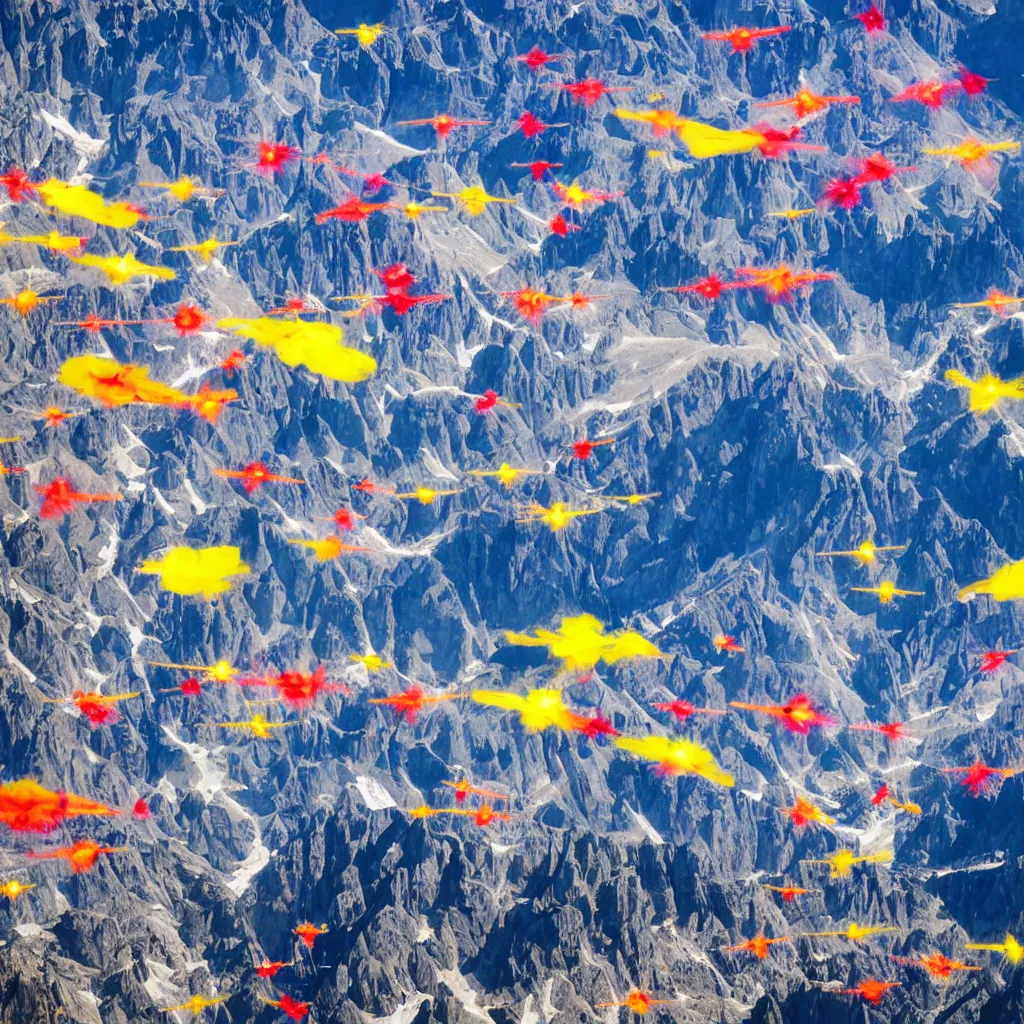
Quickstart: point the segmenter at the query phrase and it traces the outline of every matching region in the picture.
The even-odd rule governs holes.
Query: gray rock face
[[[262,1000],[278,990],[310,1003],[315,1021],[469,1024],[591,1019],[635,986],[656,994],[676,1021],[770,1024],[1020,1020],[1021,977],[962,945],[1022,933],[1020,778],[975,801],[941,767],[1020,760],[1020,667],[979,675],[980,652],[1016,646],[1024,624],[1015,603],[957,602],[958,589],[1023,554],[1021,428],[1013,403],[976,417],[942,372],[1020,374],[1020,322],[949,310],[996,287],[1017,295],[1024,272],[1020,175],[1011,157],[993,197],[972,175],[919,152],[972,134],[989,141],[1020,135],[1019,5],[955,0],[887,4],[890,33],[869,41],[843,4],[633,3],[371,3],[357,11],[317,2],[59,4],[13,0],[0,11],[3,152],[6,162],[145,204],[156,217],[129,231],[95,228],[88,249],[175,267],[177,280],[111,289],[101,275],[33,246],[0,246],[0,284],[67,297],[24,318],[3,307],[0,369],[5,463],[28,469],[0,480],[0,761],[5,781],[27,777],[126,809],[146,798],[153,819],[78,820],[43,839],[4,830],[3,874],[37,886],[0,910],[0,1022],[137,1023],[195,994],[231,993],[206,1020],[281,1020]],[[367,384],[339,385],[256,349],[232,382],[241,394],[214,426],[186,411],[138,406],[103,411],[54,382],[68,356],[107,352],[191,393],[240,341],[212,330],[181,339],[165,324],[84,334],[56,320],[164,318],[186,300],[216,316],[252,316],[295,295],[321,300],[384,289],[372,272],[400,260],[444,303],[344,321],[348,342],[375,356],[380,370]],[[621,732],[686,734],[711,747],[737,786],[659,778],[612,747],[552,731],[529,736],[514,717],[464,701],[437,704],[411,725],[368,701],[416,682],[456,690],[550,685],[558,670],[537,651],[507,647],[500,631],[547,627],[582,611],[644,632],[673,662],[626,662],[566,688],[575,710],[601,710]],[[862,98],[809,121],[804,137],[830,154],[697,160],[612,115],[608,98],[586,111],[511,59],[533,45],[571,55],[565,73],[633,87],[615,100],[638,109],[655,89],[686,116],[733,127],[760,119],[752,104],[808,88]],[[198,700],[161,692],[182,680],[148,661],[209,665],[224,658],[247,674],[321,666],[353,694],[329,694],[266,743],[209,724],[250,717],[246,691],[209,682]],[[394,210],[359,224],[313,222],[359,182],[324,166],[298,161],[272,179],[253,174],[254,143],[275,139],[411,186],[386,195],[400,203],[477,184],[518,204],[408,219]],[[840,723],[906,721],[914,744],[838,727],[802,738],[746,713],[669,725],[650,703],[682,695],[698,706],[783,702],[803,691]],[[215,603],[163,593],[137,566],[176,545],[237,544],[252,572]],[[780,261],[839,274],[780,306],[741,290],[710,304],[656,288]],[[769,211],[811,205],[850,159],[879,149],[918,172],[870,189],[863,208],[780,223]],[[408,819],[411,807],[451,804],[444,781],[461,774],[512,794],[512,820],[482,829],[466,818]],[[953,72],[957,60],[993,79],[988,94],[932,114],[887,102],[906,83]],[[559,210],[549,188],[512,162],[561,161],[559,180],[626,194],[574,218],[582,229],[558,239],[544,225]],[[586,503],[634,491],[662,493],[648,505],[609,508],[557,534],[515,520],[514,504]],[[42,522],[32,486],[60,476],[125,499]],[[321,537],[339,505],[367,515],[353,541],[373,549],[321,564],[288,540]],[[526,286],[606,296],[584,311],[551,310],[535,328],[500,295]],[[765,962],[724,948],[752,938],[844,929],[850,921],[900,929],[864,942],[805,938],[777,945]],[[97,729],[52,699],[99,687],[108,694],[139,690],[116,724]],[[703,30],[782,19],[795,29],[741,57],[699,39]],[[88,838],[129,849],[80,874],[25,854]],[[245,493],[213,472],[258,460],[307,484]],[[890,959],[938,951],[985,967],[943,985]],[[82,231],[85,224],[14,203],[0,210],[10,234]],[[893,847],[896,860],[832,882],[819,861],[844,846],[863,854]],[[814,555],[871,538],[909,550],[870,569]],[[139,186],[184,174],[226,194],[178,206]],[[354,492],[364,476],[397,490],[466,488],[428,507]],[[395,122],[444,112],[493,122],[442,139]],[[505,462],[545,470],[512,491],[461,474]],[[839,822],[797,832],[780,812],[801,792]],[[876,1009],[836,992],[868,977],[901,981]],[[167,249],[213,236],[239,242],[205,266]],[[889,604],[850,589],[885,579],[926,595]],[[924,808],[920,818],[871,806],[881,782]],[[523,109],[568,126],[526,142],[513,126]],[[373,49],[331,30],[361,20],[388,24]],[[489,387],[520,407],[477,416],[472,399]],[[565,458],[569,441],[614,434],[586,463]],[[373,648],[397,667],[370,677],[348,657]],[[309,952],[292,935],[303,919],[329,928]],[[80,414],[53,430],[34,419],[50,403]],[[294,962],[268,984],[252,968],[263,957]],[[715,655],[715,633],[735,633],[746,654]],[[761,882],[816,890],[784,905]]]

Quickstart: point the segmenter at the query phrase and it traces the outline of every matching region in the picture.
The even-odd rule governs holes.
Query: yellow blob
[[[129,204],[122,202],[106,203],[103,197],[81,185],[71,185],[57,179],[52,178],[38,187],[38,192],[44,204],[65,214],[86,219],[103,226],[121,229],[135,227],[145,216]]]
[[[759,134],[748,131],[729,131],[720,129],[694,121],[683,121],[675,130],[694,158],[704,159],[729,154],[739,154],[751,152],[763,139]]]
[[[1024,948],[1011,933],[1007,933],[1004,942],[999,944],[993,943],[966,943],[965,948],[970,950],[989,951],[1002,953],[1007,961],[1012,965],[1017,966],[1024,958]]]
[[[180,546],[171,549],[161,560],[145,560],[139,571],[143,573],[160,575],[162,589],[174,593],[187,596],[198,595],[211,598],[230,589],[231,585],[230,577],[246,575],[250,572],[249,566],[240,560],[240,549],[232,546],[224,546],[196,549]]]
[[[350,654],[350,660],[357,662],[365,666],[369,672],[376,672],[392,666],[375,653],[362,655]]]
[[[491,196],[480,186],[470,186],[457,193],[431,192],[434,197],[442,197],[453,198],[459,201],[470,215],[477,216],[483,213],[487,205],[492,202],[510,204],[514,204],[517,200]]]
[[[688,740],[679,740],[658,736],[641,738],[619,737],[615,746],[659,765],[659,774],[674,775],[696,774],[713,783],[731,788],[735,781],[733,776],[720,767],[711,751]]]
[[[260,346],[273,348],[282,362],[291,367],[304,365],[313,372],[334,380],[352,383],[363,381],[376,372],[377,364],[373,357],[343,345],[341,328],[333,324],[318,321],[284,320],[263,317],[255,319],[227,318],[217,322],[217,327],[254,340]]]
[[[975,382],[953,368],[945,372],[945,379],[959,386],[969,388],[969,407],[972,412],[980,413],[989,412],[1003,398],[1019,399],[1024,398],[1024,377],[1003,382],[999,377],[987,374]]]
[[[178,405],[187,402],[188,397],[182,391],[148,379],[148,367],[121,364],[114,360],[94,355],[67,358],[59,372],[58,381],[82,394],[100,401],[109,408],[138,402],[151,404]]]
[[[239,243],[232,241],[219,241],[211,237],[202,242],[189,245],[171,247],[168,251],[177,252],[195,252],[203,262],[207,263],[211,262],[213,256],[218,248],[236,245]]]
[[[80,265],[101,270],[115,286],[125,284],[134,277],[153,277],[164,280],[174,280],[176,276],[174,271],[168,268],[150,265],[138,261],[133,253],[127,253],[123,256],[102,257],[88,253],[78,257],[70,257],[71,261]]]
[[[1001,567],[990,577],[967,586],[960,591],[959,598],[964,600],[975,594],[988,594],[998,601],[1002,601],[1024,599],[1024,559]]]
[[[586,720],[570,711],[563,702],[562,691],[554,689],[533,689],[524,696],[503,691],[483,690],[473,690],[470,695],[472,700],[479,704],[519,712],[522,725],[532,732],[540,732],[552,725],[567,732],[580,728]]]
[[[557,633],[537,628],[535,637],[505,631],[505,639],[513,645],[548,647],[551,656],[562,660],[567,671],[591,670],[600,660],[612,665],[623,659],[638,657],[663,657],[660,651],[640,634],[628,631],[605,635],[603,624],[593,616],[585,614],[575,617],[563,618]]]

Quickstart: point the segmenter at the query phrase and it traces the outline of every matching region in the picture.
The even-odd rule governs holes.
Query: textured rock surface
[[[270,1020],[279,1014],[259,1001],[252,958],[296,959],[281,987],[312,1004],[315,1020],[468,1023],[592,1018],[591,1005],[641,986],[678,1001],[665,1011],[688,1022],[1011,1021],[1024,1013],[1020,976],[994,967],[943,988],[888,960],[1021,933],[1021,779],[976,802],[936,769],[973,760],[1016,764],[1024,715],[1016,666],[979,678],[979,651],[1016,645],[1024,627],[1018,607],[956,600],[957,588],[1024,554],[1020,413],[973,417],[942,371],[1021,373],[1020,322],[962,315],[944,304],[1022,285],[1022,193],[1017,167],[1005,164],[994,200],[967,174],[919,154],[930,141],[1019,135],[1024,95],[1016,67],[1023,11],[1010,1],[888,3],[893,32],[869,44],[841,2],[776,4],[796,29],[743,59],[700,43],[701,30],[777,17],[742,3],[372,3],[349,13],[330,2],[12,3],[0,11],[3,160],[159,207],[136,183],[194,174],[227,193],[122,233],[99,229],[89,248],[176,266],[178,281],[108,290],[98,275],[22,246],[0,248],[0,286],[67,292],[66,301],[23,320],[6,311],[0,336],[3,431],[28,439],[2,456],[31,470],[0,484],[3,526],[0,566],[0,759],[7,779],[25,775],[123,807],[150,799],[153,821],[98,830],[132,849],[75,878],[54,862],[31,865],[32,895],[0,908],[0,1021],[155,1022],[159,1007],[218,989],[233,996],[206,1019]],[[870,734],[835,731],[804,740],[744,715],[698,722],[692,729],[738,779],[735,790],[654,778],[642,765],[574,736],[528,736],[510,719],[463,703],[438,706],[411,728],[364,701],[396,682],[351,668],[348,655],[372,647],[427,685],[520,685],[553,677],[552,664],[504,646],[500,630],[532,628],[581,611],[640,629],[676,660],[618,668],[569,692],[628,731],[667,730],[649,708],[670,693],[701,703],[782,700],[803,689],[840,721],[909,719],[920,744],[892,748]],[[369,383],[346,388],[256,354],[218,426],[163,409],[93,410],[50,432],[30,419],[49,403],[86,409],[53,379],[66,356],[103,350],[192,390],[232,347],[227,337],[176,338],[162,327],[93,337],[52,325],[57,318],[161,316],[186,297],[216,315],[250,315],[299,292],[321,298],[379,288],[369,270],[399,260],[450,302],[345,328],[382,367]],[[867,209],[780,225],[766,211],[811,204],[844,157],[664,163],[646,158],[649,136],[612,118],[607,99],[586,115],[510,60],[533,44],[575,55],[574,72],[635,86],[629,106],[658,88],[685,114],[725,125],[757,119],[750,102],[794,92],[801,68],[814,91],[862,95],[809,124],[807,137],[845,156],[879,148],[920,170],[901,187],[873,186]],[[248,714],[235,689],[188,701],[155,693],[177,681],[145,660],[210,663],[221,657],[247,669],[321,665],[353,686],[265,745],[202,725]],[[307,162],[271,181],[250,172],[253,141],[275,138],[429,190],[481,184],[517,207],[314,227],[313,215],[344,200],[350,180]],[[549,469],[515,493],[526,501],[659,490],[659,502],[588,518],[563,535],[517,524],[506,493],[482,483],[431,508],[366,499],[349,488],[366,474],[406,490],[506,460]],[[135,567],[176,543],[238,544],[253,573],[214,606],[161,593]],[[655,291],[709,271],[784,260],[842,275],[785,307],[737,292],[712,307]],[[411,823],[401,809],[443,799],[441,781],[460,769],[513,792],[515,821],[489,832],[440,819]],[[562,160],[561,179],[627,194],[589,213],[568,239],[543,237],[555,202],[511,161]],[[812,556],[868,538],[912,545],[884,574],[928,596],[884,607],[849,588],[884,575]],[[952,69],[957,60],[995,80],[988,95],[929,116],[886,102],[902,85]],[[362,537],[376,552],[321,566],[288,539],[323,535],[316,518],[344,503],[369,515]],[[897,925],[898,938],[780,945],[763,965],[721,950],[752,935],[824,930],[852,921]],[[526,326],[497,293],[530,284],[613,295],[587,311]],[[30,486],[60,472],[86,490],[120,489],[127,500],[43,524]],[[108,693],[142,689],[116,726],[99,730],[41,699],[99,685]],[[868,853],[893,843],[896,863],[834,883],[801,862],[847,844]],[[245,495],[212,472],[259,458],[309,485]],[[828,808],[844,829],[795,833],[779,813],[799,788]],[[396,129],[393,122],[443,111],[495,122],[436,142],[430,129]],[[903,982],[875,1011],[826,992],[871,975]],[[214,233],[241,242],[207,268],[164,250]],[[883,778],[926,808],[920,820],[877,812],[868,798]],[[384,19],[390,30],[370,52],[330,30],[343,23]],[[571,439],[611,432],[618,440],[584,465],[557,460]],[[572,126],[525,143],[511,123],[525,109]],[[757,883],[787,878],[822,891],[786,909]],[[481,419],[467,396],[490,386],[523,407]],[[24,233],[51,229],[44,212],[6,206],[0,217]],[[329,925],[310,956],[290,933],[301,919]],[[28,871],[23,837],[5,835],[4,873]],[[709,639],[722,629],[742,638],[744,658],[715,657]]]

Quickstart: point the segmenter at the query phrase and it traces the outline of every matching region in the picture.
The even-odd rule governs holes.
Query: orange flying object
[[[324,539],[318,540],[290,539],[289,543],[306,547],[314,552],[318,561],[328,561],[339,557],[342,553],[371,551],[370,547],[351,545],[343,542],[339,537],[333,535]]]
[[[453,129],[470,126],[485,126],[490,125],[491,121],[453,118],[446,114],[439,114],[429,118],[414,119],[396,122],[398,126],[423,126],[427,125],[432,126],[439,138],[447,138]]]
[[[55,427],[60,425],[66,420],[82,414],[71,412],[66,412],[55,406],[51,406],[46,409],[38,419],[41,419],[47,427]]]
[[[771,891],[781,894],[783,902],[794,903],[797,896],[819,892],[819,890],[811,890],[794,886],[787,886],[781,887],[765,884],[763,887]]]
[[[751,287],[764,289],[768,302],[785,302],[790,301],[795,291],[806,287],[815,282],[835,280],[837,275],[833,273],[824,273],[807,271],[795,272],[788,265],[782,264],[775,268],[763,269],[748,267],[737,268],[736,273],[745,279]]]
[[[299,1022],[308,1014],[310,1003],[297,1000],[282,992],[277,999],[269,999],[263,996],[259,996],[262,1002],[279,1009],[293,1021]]]
[[[619,1007],[626,1007],[634,1013],[641,1016],[646,1015],[652,1007],[660,1005],[669,1005],[672,1001],[652,998],[648,993],[637,990],[632,990],[623,1001],[596,1003],[594,1008]]]
[[[899,983],[883,982],[870,977],[853,988],[839,990],[839,994],[854,995],[861,997],[870,1004],[876,1006],[880,1005],[886,992],[896,987],[901,987]]]
[[[0,477],[1,477],[11,474],[20,474],[26,472],[25,467],[19,466],[7,466],[0,462]],[[20,438],[11,438],[7,440],[13,441],[20,440]]]
[[[585,190],[575,180],[569,187],[554,180],[551,184],[552,190],[561,202],[575,210],[581,210],[588,204],[600,204],[623,196],[624,192],[608,192],[597,190]]]
[[[739,645],[734,636],[726,634],[719,634],[713,638],[713,644],[717,652],[725,651],[729,653],[743,653],[746,649]]]
[[[367,703],[392,706],[396,713],[404,716],[406,721],[411,724],[415,723],[417,716],[427,705],[462,698],[467,696],[463,693],[428,695],[416,684],[409,686],[405,691],[388,697],[369,699]]]
[[[315,215],[314,222],[319,226],[330,220],[337,220],[347,223],[358,223],[366,220],[371,214],[394,208],[394,204],[388,202],[374,203],[365,202],[351,196],[348,200],[336,207]]]
[[[467,809],[451,809],[451,814],[472,817],[478,827],[485,827],[495,821],[504,821],[511,820],[511,814],[496,811],[487,804],[482,804],[477,810]]]
[[[0,298],[0,304],[10,305],[16,312],[25,317],[44,302],[57,301],[64,299],[66,295],[40,296],[35,291],[26,288],[11,297]]]
[[[733,946],[726,947],[728,952],[746,951],[751,953],[760,960],[768,959],[771,945],[778,943],[791,941],[791,937],[787,936],[770,938],[759,935],[751,939]]]
[[[75,842],[72,846],[43,852],[33,851],[28,851],[27,856],[33,859],[41,860],[46,859],[67,859],[74,874],[86,872],[94,866],[101,854],[110,854],[127,851],[128,847],[112,847],[102,846],[91,841],[87,840]]]
[[[781,35],[790,31],[792,26],[786,25],[761,29],[744,27],[740,27],[724,31],[714,31],[702,34],[702,39],[710,41],[727,42],[731,45],[731,53],[744,53],[750,51],[755,41],[765,38]]]
[[[0,785],[0,824],[4,824],[18,832],[31,832],[44,834],[52,831],[68,819],[84,816],[115,816],[123,813],[103,804],[63,791],[50,791],[29,778]]]
[[[801,828],[812,822],[827,825],[835,824],[836,820],[802,797],[798,796],[793,807],[781,809],[782,813],[786,814],[797,828]]]
[[[316,926],[309,922],[302,922],[292,931],[302,942],[307,948],[312,949],[317,937],[328,932],[326,925]]]
[[[913,815],[921,815],[922,809],[918,804],[911,802],[901,802],[892,795],[887,784],[883,784],[873,795],[870,802],[875,806],[879,806],[884,802],[888,802],[897,808]]]
[[[365,478],[357,484],[353,485],[351,489],[370,495],[381,494],[393,496],[397,493],[393,490],[376,484],[368,478]]]
[[[922,152],[929,155],[950,157],[958,162],[967,170],[976,174],[985,184],[994,185],[998,169],[990,158],[990,154],[1002,152],[1018,152],[1022,143],[1012,140],[1007,140],[991,143],[983,143],[972,136],[954,146],[934,148],[923,148]]]
[[[943,981],[948,981],[955,971],[982,971],[981,967],[968,965],[962,962],[950,959],[941,953],[937,952],[927,956],[913,957],[891,957],[895,962],[909,966],[921,966],[932,976]]]
[[[246,465],[241,471],[214,469],[215,475],[228,479],[237,479],[242,481],[242,485],[247,494],[251,494],[264,484],[270,482],[304,485],[304,480],[271,474],[266,465],[259,460]]]
[[[26,892],[36,887],[35,884],[28,884],[22,883],[17,880],[10,880],[0,885],[0,894],[6,897],[13,902]]]
[[[539,324],[543,314],[549,305],[565,302],[565,299],[549,295],[542,291],[526,287],[516,291],[509,291],[499,293],[504,298],[512,298],[519,313],[529,322],[534,325]]]
[[[963,309],[988,307],[997,315],[1005,316],[1008,308],[1013,305],[1017,305],[1024,302],[1024,298],[1010,296],[994,288],[989,291],[986,299],[969,303],[954,303],[953,308]]]
[[[811,728],[822,727],[836,724],[833,719],[818,712],[805,694],[797,694],[785,705],[762,705],[731,701],[729,706],[770,715],[779,719],[788,730],[804,735],[808,734]]]
[[[189,1000],[183,1003],[172,1006],[160,1008],[162,1012],[169,1012],[188,1011],[195,1015],[200,1014],[205,1008],[219,1004],[226,1001],[229,997],[229,994],[212,997],[207,997],[197,994],[192,996]]]
[[[818,95],[806,89],[802,89],[793,96],[782,100],[758,103],[753,106],[760,108],[790,107],[798,119],[802,119],[814,113],[824,110],[832,104],[860,104],[860,96],[846,95],[842,96]]]
[[[470,794],[497,801],[508,801],[508,796],[479,788],[471,784],[464,776],[459,782],[443,781],[442,784],[453,789],[455,800],[458,805],[463,805]]]
[[[264,958],[262,962],[256,965],[256,972],[258,977],[265,978],[271,978],[275,976],[281,968],[293,965],[293,962],[269,961]]]

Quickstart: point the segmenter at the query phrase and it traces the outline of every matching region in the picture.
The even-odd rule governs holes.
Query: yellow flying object
[[[603,496],[606,500],[626,503],[630,505],[638,505],[646,501],[660,496],[662,492],[651,492],[640,494],[635,493],[625,496],[613,496],[607,495]]]
[[[422,204],[412,201],[403,206],[403,213],[410,219],[416,221],[424,212],[449,212],[449,208],[436,205]]]
[[[419,487],[415,491],[396,494],[395,497],[399,499],[415,499],[422,505],[431,505],[437,498],[462,493],[461,489],[453,489],[438,491],[425,487]]]
[[[812,208],[790,209],[770,212],[768,215],[776,218],[785,218],[791,220],[795,220],[811,214],[818,213],[818,208]]]
[[[186,1002],[172,1006],[160,1008],[162,1012],[175,1012],[181,1010],[189,1010],[193,1015],[201,1013],[205,1008],[211,1006],[224,1002],[229,998],[229,994],[219,996],[210,998],[199,995],[194,995],[191,999]]]
[[[237,245],[238,241],[219,241],[211,237],[202,242],[189,245],[170,247],[169,252],[195,252],[204,263],[210,262],[217,249]]]
[[[256,738],[265,739],[271,738],[271,732],[275,729],[282,729],[298,723],[294,721],[280,722],[269,722],[261,715],[257,713],[249,721],[233,722],[223,722],[211,723],[214,727],[234,729],[249,729]]]
[[[205,187],[188,176],[182,176],[177,181],[168,183],[140,182],[141,187],[163,189],[182,202],[187,202],[195,196],[204,197],[216,197],[224,194],[224,190]]]
[[[542,475],[543,471],[510,467],[508,463],[503,462],[499,468],[493,471],[475,470],[466,471],[466,475],[480,477],[497,477],[506,489],[510,489],[515,481],[521,476],[530,475]]]
[[[357,662],[365,666],[369,672],[376,672],[386,668],[392,668],[391,664],[383,661],[378,654],[372,652],[368,654],[360,655],[354,654],[350,655],[350,660]]]
[[[496,197],[490,195],[480,186],[470,186],[457,193],[431,192],[431,196],[452,198],[460,202],[470,215],[477,216],[483,213],[486,206],[490,203],[516,204],[516,199]]]
[[[969,407],[972,412],[981,413],[987,412],[994,408],[1002,398],[1010,398],[1019,399],[1024,398],[1024,376],[1005,381],[987,373],[976,382],[954,369],[950,369],[945,372],[945,379],[956,385],[969,388]]]
[[[866,565],[874,561],[877,553],[882,552],[901,551],[906,549],[909,545],[876,546],[870,541],[865,541],[859,545],[857,549],[849,550],[815,552],[816,557],[852,557],[862,564]]]
[[[965,949],[984,951],[1000,952],[1010,964],[1016,966],[1024,959],[1024,947],[1008,932],[1003,943],[965,943]]]
[[[0,894],[6,896],[9,900],[13,901],[26,892],[36,887],[35,884],[28,884],[22,883],[16,880],[9,880],[0,887]]]
[[[554,532],[558,532],[566,527],[572,519],[579,517],[600,513],[601,509],[572,509],[563,503],[557,502],[548,508],[538,504],[531,504],[526,507],[527,517],[517,518],[516,522],[523,523],[530,523],[543,522]]]
[[[853,866],[863,863],[890,863],[893,859],[893,851],[883,851],[873,854],[856,856],[850,849],[841,849],[829,858],[821,859],[804,860],[803,863],[814,864],[826,864],[830,866],[830,877],[834,879],[848,877],[852,872]]]
[[[80,265],[101,270],[115,286],[125,284],[134,277],[148,276],[168,280],[175,280],[176,274],[172,269],[145,264],[137,260],[134,254],[129,252],[122,256],[103,257],[93,254],[87,254],[77,257],[69,257],[71,261]]]
[[[336,35],[354,35],[362,47],[369,47],[375,44],[379,37],[386,31],[383,23],[379,23],[372,25],[362,23],[356,28],[346,28],[333,30]]]
[[[892,581],[883,581],[879,586],[874,588],[854,587],[850,588],[852,591],[877,594],[881,604],[889,604],[895,597],[912,596],[925,596],[925,592],[921,592],[898,589]]]

